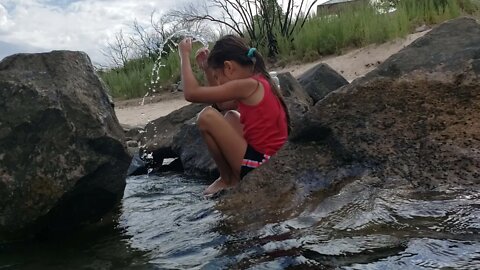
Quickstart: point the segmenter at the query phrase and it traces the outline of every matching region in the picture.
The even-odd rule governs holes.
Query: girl
[[[184,86],[184,96],[187,101],[199,103],[218,103],[222,104],[236,102],[238,112],[230,111],[223,115],[211,107],[207,107],[199,114],[197,124],[220,173],[220,177],[204,191],[205,195],[212,195],[221,190],[234,186],[250,171],[265,162],[283,146],[287,139],[289,118],[286,105],[279,91],[266,70],[265,63],[261,55],[253,48],[249,48],[241,38],[231,35],[227,35],[216,42],[208,57],[206,65],[199,65],[209,72],[216,85],[203,87],[199,85],[193,74],[190,61],[190,56],[192,49],[191,39],[187,38],[180,42],[179,49],[181,60],[181,73]]]

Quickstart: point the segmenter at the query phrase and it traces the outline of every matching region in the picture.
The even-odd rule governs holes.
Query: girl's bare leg
[[[243,137],[243,126],[240,122],[240,114],[238,111],[234,110],[229,110],[231,111],[226,112],[224,116],[228,123],[232,125],[232,127],[236,130],[239,135]]]
[[[216,110],[210,107],[206,107],[200,114],[198,118],[198,126],[212,156],[216,163],[220,173],[220,178],[217,180],[205,190],[205,194],[213,194],[223,189],[237,184],[240,178],[240,170],[241,164],[247,145],[239,127],[241,127],[240,123],[236,121],[234,113],[227,113],[225,118]]]

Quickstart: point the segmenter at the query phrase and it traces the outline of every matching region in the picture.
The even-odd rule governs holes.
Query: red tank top
[[[288,137],[288,128],[285,110],[279,100],[272,91],[270,84],[264,76],[260,75],[256,75],[251,78],[259,81],[262,85],[264,90],[264,98],[256,105],[248,105],[238,101],[238,110],[240,114],[240,120],[244,127],[244,137],[247,143],[257,151],[270,156],[276,153],[284,144]]]

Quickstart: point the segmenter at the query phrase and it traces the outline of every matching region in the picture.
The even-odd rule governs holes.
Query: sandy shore
[[[167,93],[160,96],[156,96],[151,98],[147,97],[144,105],[142,105],[142,99],[138,99],[116,102],[115,103],[115,113],[121,125],[125,127],[143,127],[150,121],[166,115],[173,111],[191,103],[184,100],[183,93],[179,92],[174,93]],[[153,104],[150,99],[154,99]]]
[[[293,76],[298,77],[306,71],[320,63],[325,63],[338,72],[350,82],[357,78],[362,76],[373,70],[381,63],[391,56],[410,44],[415,40],[424,35],[429,31],[425,31],[412,34],[403,39],[399,39],[379,45],[376,44],[353,50],[343,55],[326,57],[314,62],[300,65],[293,65],[279,70],[279,72],[291,72]]]
[[[428,31],[416,33],[410,35],[405,38],[378,45],[372,45],[362,48],[353,50],[343,55],[327,57],[314,62],[300,65],[293,65],[276,71],[280,72],[291,72],[293,76],[297,77],[309,69],[322,62],[327,64],[345,77],[350,82],[357,78],[362,76],[373,70],[377,66],[389,57],[397,52],[428,32]],[[166,115],[175,110],[189,104],[189,102],[185,101],[181,92],[169,93],[154,97],[147,97],[145,105],[141,105],[142,99],[115,102],[115,112],[120,123],[125,127],[143,127],[150,121]]]

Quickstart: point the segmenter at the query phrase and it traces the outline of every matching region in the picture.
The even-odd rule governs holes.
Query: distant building
[[[328,14],[335,14],[348,7],[354,5],[366,2],[371,2],[368,0],[331,0],[317,6],[317,14],[327,13]]]

